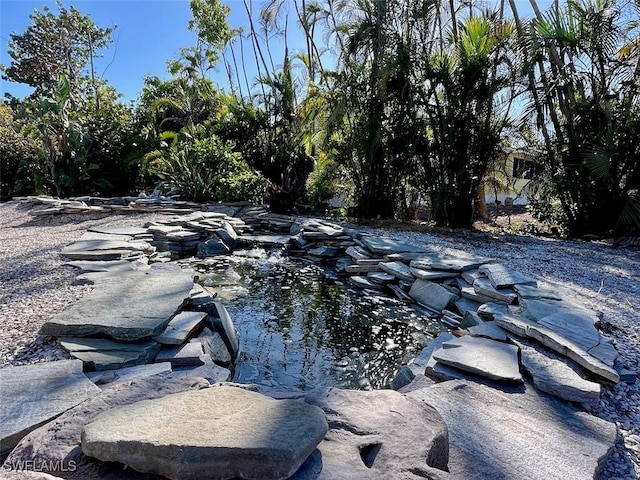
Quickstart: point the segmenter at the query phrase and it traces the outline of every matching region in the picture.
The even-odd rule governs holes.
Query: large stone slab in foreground
[[[296,400],[275,400],[258,393],[234,387],[221,386],[213,388],[170,395],[156,400],[144,401],[112,409],[97,416],[93,422],[85,426],[82,435],[82,447],[84,454],[105,461],[120,462],[138,471],[154,473],[176,480],[223,479],[237,478],[263,480],[288,478],[302,465],[326,434],[328,427],[323,411],[316,407]]]
[[[124,471],[120,465],[101,462],[83,455],[81,447],[81,433],[84,426],[92,421],[98,414],[115,406],[130,404],[147,399],[159,398],[170,394],[209,387],[209,382],[201,378],[179,378],[152,377],[143,379],[129,379],[114,385],[107,385],[100,394],[87,400],[33,431],[21,440],[5,461],[3,467],[6,471],[17,465],[37,465],[41,471],[61,477],[76,480],[150,480],[155,477],[148,474],[142,474],[129,469]]]
[[[330,389],[309,392],[305,400],[323,409],[327,416],[330,428],[325,438],[318,447],[321,459],[321,463],[309,461],[291,480],[350,480],[354,479],[381,480],[404,480],[424,478],[442,478],[448,462],[448,438],[447,429],[439,413],[429,406],[391,390],[365,391]]]
[[[21,438],[34,429],[87,399],[100,393],[100,389],[91,382],[82,372],[82,362],[78,360],[67,360],[15,367],[0,368],[0,455],[4,456],[16,445]]]
[[[616,439],[616,425],[580,411],[562,402],[545,395],[537,394],[533,388],[527,388],[527,392],[522,394],[515,393],[507,394],[481,385],[455,380],[410,392],[408,396],[424,401],[438,410],[448,425],[451,448],[449,466],[452,478],[482,480],[511,480],[516,479],[539,480],[590,480],[597,477],[596,472],[612,450]]]
[[[95,286],[91,293],[57,315],[43,325],[41,331],[42,335],[59,336],[85,336],[105,334],[119,340],[135,340],[145,337],[156,335],[163,331],[170,319],[181,306],[193,286],[192,273],[173,264],[154,264],[148,271],[121,272],[113,275],[105,274],[87,274],[83,276],[94,282]]]

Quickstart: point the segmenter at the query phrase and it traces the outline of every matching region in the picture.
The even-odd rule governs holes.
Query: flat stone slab
[[[554,351],[574,361],[583,368],[596,376],[599,380],[603,380],[615,383],[619,383],[619,374],[611,367],[597,358],[591,355],[575,343],[556,332],[544,326],[523,317],[513,315],[497,314],[494,317],[494,321],[503,328],[519,336],[533,338]]]
[[[160,345],[156,341],[146,340],[131,342],[118,341],[104,338],[84,338],[60,337],[60,344],[69,354],[83,362],[86,370],[93,371],[103,371],[145,364],[153,360],[160,349]]]
[[[501,303],[501,301],[494,297],[490,297],[481,293],[477,292],[473,287],[462,287],[460,290],[463,297],[475,302],[482,304],[489,303]],[[502,302],[506,305],[506,302]]]
[[[345,266],[344,269],[345,272],[351,274],[360,274],[380,271],[379,263],[376,260],[375,262],[362,264],[362,263],[353,264]]]
[[[441,363],[453,367],[497,381],[520,382],[522,377],[519,371],[518,352],[518,347],[516,346],[480,337],[466,336],[443,343],[441,348],[433,353],[434,359]]]
[[[182,242],[193,241],[198,241],[201,236],[200,232],[195,232],[187,230],[179,230],[181,231],[172,232],[168,233],[166,238],[170,241]]]
[[[354,479],[387,480],[430,478],[443,478],[448,460],[448,441],[447,430],[441,416],[430,406],[412,399],[392,390],[364,391],[332,389],[313,391],[308,394],[305,401],[324,409],[330,428],[325,438],[318,447],[320,460],[314,464],[311,460],[290,480],[350,480]]]
[[[170,377],[172,370],[171,363],[166,362],[157,363],[133,366],[120,369],[98,372],[92,372],[86,373],[87,377],[97,385],[101,386],[105,385],[110,386],[120,384],[124,382],[157,376]]]
[[[174,367],[196,365],[201,365],[204,363],[201,358],[204,354],[203,346],[199,339],[194,342],[190,342],[184,345],[177,345],[163,348],[156,357],[156,362],[170,362],[173,368]]]
[[[139,235],[143,235],[147,233],[147,229],[145,228],[134,227],[124,226],[119,227],[99,226],[89,227],[88,231],[93,232],[105,234],[116,235],[135,236]]]
[[[150,225],[147,229],[147,233],[153,233],[154,235],[165,236],[173,232],[177,232],[182,230],[182,227],[178,225],[173,225],[156,224]]]
[[[546,327],[554,331],[563,336],[585,350],[592,348],[600,343],[601,336],[594,324],[594,315],[583,315],[579,313],[570,314],[562,313],[556,313],[539,319],[537,323]]]
[[[225,479],[238,477],[250,480],[284,479],[293,475],[314,450],[327,433],[328,427],[324,413],[317,407],[295,400],[275,400],[258,393],[234,387],[221,386],[212,388],[169,395],[159,399],[143,401],[111,409],[100,414],[89,424],[84,427],[82,434],[82,449],[84,454],[105,461],[120,462],[138,471],[158,474],[174,480]]]
[[[479,294],[481,294],[507,304],[513,304],[517,299],[517,295],[512,290],[506,289],[498,289],[494,288],[490,281],[485,278],[477,278],[473,283],[473,289]]]
[[[382,255],[387,255],[405,252],[423,252],[424,248],[392,239],[387,237],[371,236],[364,236],[360,239],[371,252]]]
[[[479,375],[456,368],[437,361],[433,355],[436,351],[441,350],[443,343],[457,339],[449,333],[445,332],[440,334],[437,338],[430,342],[420,354],[421,361],[426,365],[423,371],[425,376],[429,379],[438,382],[450,380],[466,380],[487,385],[493,388],[505,391],[522,391],[524,388],[522,383],[495,381]],[[409,364],[411,369],[413,364]]]
[[[477,313],[478,309],[482,304],[478,302],[473,301],[473,300],[462,297],[454,302],[454,304],[459,313],[464,316],[468,312]]]
[[[591,310],[571,302],[565,300],[559,301],[557,300],[519,297],[519,303],[522,307],[522,315],[538,322],[545,317],[556,314],[565,314],[570,315],[579,314],[590,318],[592,324],[597,323],[599,320],[596,314]]]
[[[66,264],[77,268],[81,270],[81,272],[108,272],[112,273],[142,269],[140,265],[139,269],[134,262],[126,260],[98,261],[78,260],[66,262]]]
[[[611,367],[613,367],[618,354],[615,348],[606,337],[603,337],[595,327],[593,321],[595,316],[591,313],[584,314],[580,313],[569,314],[563,313],[556,313],[541,319],[538,323],[561,335],[603,362]]]
[[[426,256],[421,258],[415,259],[410,262],[410,266],[416,268],[426,270],[437,270],[459,272],[475,269],[486,263],[494,261],[495,260],[483,257],[432,257]]]
[[[69,253],[81,251],[120,250],[129,250],[152,251],[153,247],[148,242],[137,242],[114,240],[95,239],[93,240],[81,240],[69,245],[63,249],[61,253],[66,256]]]
[[[62,252],[62,255],[71,260],[88,261],[115,261],[133,257],[140,254],[130,249],[118,249],[116,250],[94,250],[86,251],[78,250]]]
[[[385,272],[393,275],[399,279],[404,280],[410,282],[414,282],[415,278],[410,269],[407,265],[401,262],[380,262],[378,265],[381,270]]]
[[[88,274],[84,275],[94,281],[95,286],[91,293],[82,298],[44,324],[41,330],[42,335],[59,336],[86,336],[104,334],[116,339],[131,341],[161,333],[177,310],[181,307],[193,286],[192,272],[173,264],[154,264],[148,271],[122,272],[114,275],[100,274]]]
[[[382,284],[386,284],[395,281],[397,277],[391,273],[381,272],[369,272],[366,277],[371,281],[375,283]]]
[[[221,326],[229,348],[229,353],[234,361],[237,359],[240,348],[239,340],[235,326],[227,310],[221,302],[214,302],[217,314],[217,318]]]
[[[410,267],[410,272],[417,278],[424,280],[435,280],[440,279],[455,278],[460,274],[457,272],[448,271],[432,270],[428,270],[414,267]]]
[[[493,320],[496,315],[508,315],[511,313],[507,305],[493,302],[490,302],[480,305],[477,310],[477,313],[481,318],[489,320]]]
[[[205,354],[208,354],[212,361],[227,367],[232,361],[230,352],[221,335],[217,332],[213,332],[209,328],[205,328],[198,337],[203,347]]]
[[[165,330],[160,334],[153,337],[155,341],[162,344],[177,345],[183,344],[192,334],[196,330],[201,326],[207,314],[202,312],[184,311],[179,313],[171,319]]]
[[[460,324],[460,328],[468,328],[482,325],[482,324],[486,323],[478,314],[471,311],[466,311],[463,316],[463,318]]]
[[[481,278],[487,278],[482,274],[480,273],[479,269],[473,269],[471,270],[466,270],[461,273],[461,278],[465,281],[470,285],[472,285],[476,279]]]
[[[493,322],[485,322],[480,324],[472,326],[468,328],[470,335],[477,337],[483,337],[502,342],[507,342],[507,332],[501,327]]]
[[[136,379],[108,385],[97,395],[85,401],[31,432],[21,440],[5,461],[3,468],[7,469],[14,465],[23,465],[27,462],[40,466],[42,471],[53,475],[80,480],[151,480],[149,474],[141,474],[131,470],[123,471],[122,465],[105,463],[83,456],[80,443],[82,428],[93,420],[98,414],[115,406],[129,404],[146,399],[151,399],[189,390],[209,387],[209,382],[201,378],[186,378],[180,379],[159,377]]]
[[[550,300],[561,301],[565,298],[556,291],[548,288],[531,286],[532,285],[519,284],[515,284],[514,289],[520,298],[530,299],[534,299],[543,300],[543,299]]]
[[[531,345],[515,340],[514,342],[520,349],[522,366],[532,377],[535,387],[539,390],[564,400],[580,403],[589,406],[596,406],[600,398],[601,389],[600,384],[586,380],[567,364],[540,351]]]
[[[291,237],[282,235],[242,235],[237,238],[238,244],[249,245],[272,246],[283,246],[287,245]]]
[[[172,368],[171,378],[186,378],[201,377],[213,384],[221,382],[228,382],[232,380],[232,374],[230,370],[213,362],[211,358],[207,355],[203,355],[200,357],[201,365],[177,366]]]
[[[359,260],[372,259],[371,253],[361,247],[357,246],[353,246],[346,248],[345,253],[355,261]],[[382,259],[379,260],[382,261]]]
[[[14,367],[0,368],[0,455],[3,456],[10,452],[21,439],[31,431],[84,401],[100,393],[100,389],[91,382],[82,372],[82,363],[78,360],[66,360]]]
[[[533,279],[507,267],[504,264],[494,263],[480,266],[479,271],[487,276],[494,288],[499,289],[521,284],[536,286],[537,282]]]
[[[453,335],[447,332],[443,332],[436,338],[428,343],[415,358],[407,365],[415,375],[423,374],[422,375],[427,375],[426,370],[429,365],[430,360],[431,362],[431,367],[435,362],[433,356],[433,352],[441,348],[443,343],[455,339]]]
[[[517,479],[540,480],[584,480],[596,478],[600,467],[612,451],[616,438],[616,425],[575,409],[563,402],[538,393],[531,387],[523,394],[513,393],[507,394],[485,386],[457,380],[442,383],[408,393],[410,397],[422,400],[437,409],[443,417],[449,429],[450,449],[449,470],[452,478],[482,480],[512,480]]]
[[[129,241],[133,240],[133,236],[123,235],[107,234],[103,233],[99,233],[87,231],[81,235],[78,239],[79,241],[90,240],[106,240]]]
[[[417,279],[412,286],[408,294],[418,302],[437,311],[440,311],[446,308],[458,299],[458,297],[445,288],[433,282]]]
[[[377,290],[381,291],[385,289],[385,286],[372,281],[366,277],[362,276],[356,275],[349,277],[349,282],[359,288],[366,289]]]

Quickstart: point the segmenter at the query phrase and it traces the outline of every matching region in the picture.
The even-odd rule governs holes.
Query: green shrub
[[[232,142],[224,142],[215,135],[209,134],[200,128],[194,135],[183,133],[166,132],[162,135],[164,148],[150,153],[144,157],[143,170],[156,175],[168,185],[178,189],[190,200],[198,202],[247,200],[259,203],[263,201],[269,182],[259,173],[251,169],[238,152],[234,152]]]
[[[534,218],[542,223],[549,231],[552,235],[563,237],[567,236],[567,218],[562,207],[559,200],[547,198],[541,199],[532,199],[527,207],[528,210]],[[537,234],[541,232],[532,232],[532,234]]]
[[[23,134],[19,124],[15,121],[11,107],[0,103],[0,137],[2,141],[0,145],[0,198],[7,199],[16,194],[27,193],[32,193],[34,175],[27,172],[29,166],[37,164],[38,153],[36,144],[34,140]]]

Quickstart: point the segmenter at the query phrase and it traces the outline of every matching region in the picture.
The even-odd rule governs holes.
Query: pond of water
[[[296,261],[276,253],[266,254],[254,250],[252,258],[236,256],[220,257],[195,262],[192,266],[199,272],[199,282],[215,291],[228,310],[239,334],[241,350],[233,381],[304,390],[325,386],[358,389],[384,388],[393,378],[399,367],[413,358],[436,335],[447,328],[437,320],[393,298],[358,290],[335,279],[335,271]]]

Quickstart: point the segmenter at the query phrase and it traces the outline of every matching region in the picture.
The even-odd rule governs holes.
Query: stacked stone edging
[[[386,292],[414,304],[420,311],[435,315],[454,328],[455,336],[474,335],[468,339],[447,337],[431,350],[426,361],[416,359],[407,371],[412,372],[406,378],[405,389],[411,390],[410,379],[417,385],[423,381],[416,377],[438,369],[454,373],[452,378],[469,378],[473,387],[487,365],[478,365],[477,355],[455,355],[455,362],[449,354],[454,350],[482,345],[483,349],[492,342],[504,345],[507,350],[521,350],[523,356],[531,357],[530,347],[544,357],[550,356],[575,373],[604,383],[619,381],[613,368],[617,354],[611,344],[594,328],[599,320],[595,314],[557,294],[553,296],[541,289],[526,290],[534,282],[504,269],[497,273],[490,259],[447,257],[430,254],[428,246],[422,247],[374,237],[321,220],[286,218],[255,210],[242,221],[248,227],[238,235],[249,242],[254,233],[264,233],[255,226],[274,225],[275,234],[286,232],[287,224],[292,237],[289,247],[291,253],[312,262],[327,264],[337,263],[340,274],[349,278],[352,284],[365,288],[371,296]],[[597,470],[612,443],[611,424],[602,421],[600,443],[577,448],[576,456],[586,451],[593,452],[597,459],[589,453],[584,469],[587,474]],[[231,244],[220,231],[199,230],[203,222],[193,225],[183,219],[179,225],[184,233],[170,240],[178,243],[194,241],[196,231],[200,234],[199,242],[214,239]],[[144,265],[169,261],[170,257],[148,250],[133,256],[134,261],[124,259],[134,268],[145,269]],[[541,347],[541,342],[561,354],[569,353],[585,363],[586,372]],[[516,357],[515,368],[536,378],[536,361],[518,362]],[[487,379],[498,382],[494,387],[507,389],[506,384],[523,383],[515,374],[510,378],[494,379],[489,369]],[[367,462],[379,455],[374,444],[361,452],[361,460],[368,469]],[[557,379],[540,376],[536,385],[540,389],[557,389],[557,384],[549,387]],[[478,450],[473,453],[474,458],[500,460],[502,455]],[[572,402],[596,402],[593,392],[590,397],[566,398]],[[451,441],[456,448],[462,445],[457,426]],[[563,324],[549,314],[549,309],[562,311]],[[444,398],[455,397],[454,393],[446,393],[451,382],[441,383]],[[517,324],[519,329],[502,329],[500,320]],[[570,466],[570,459],[561,452],[555,452],[560,462]],[[586,326],[588,330],[584,336],[572,328]],[[149,233],[141,233],[137,240],[150,241]],[[543,365],[539,356],[546,376],[557,369]],[[208,293],[201,290],[188,294],[191,298]],[[222,225],[210,225],[229,234],[229,230]],[[455,424],[456,418],[444,415],[450,425]],[[318,475],[299,478],[341,478]],[[447,478],[443,472],[435,472],[435,478]],[[451,392],[466,391],[458,384]],[[485,471],[476,478],[491,478]],[[472,357],[474,365],[469,365],[464,357]],[[556,391],[549,392],[562,398],[564,393]],[[522,388],[528,391],[532,387],[528,382]],[[398,473],[397,478],[411,478]],[[511,448],[507,441],[502,449]],[[533,458],[521,453],[522,459]],[[547,332],[542,335],[528,332]],[[459,456],[454,463],[465,459]],[[597,362],[607,365],[604,369]],[[531,475],[541,474],[542,469]],[[585,420],[591,417],[583,413]],[[491,355],[484,355],[494,361]],[[553,475],[543,478],[557,478]]]

